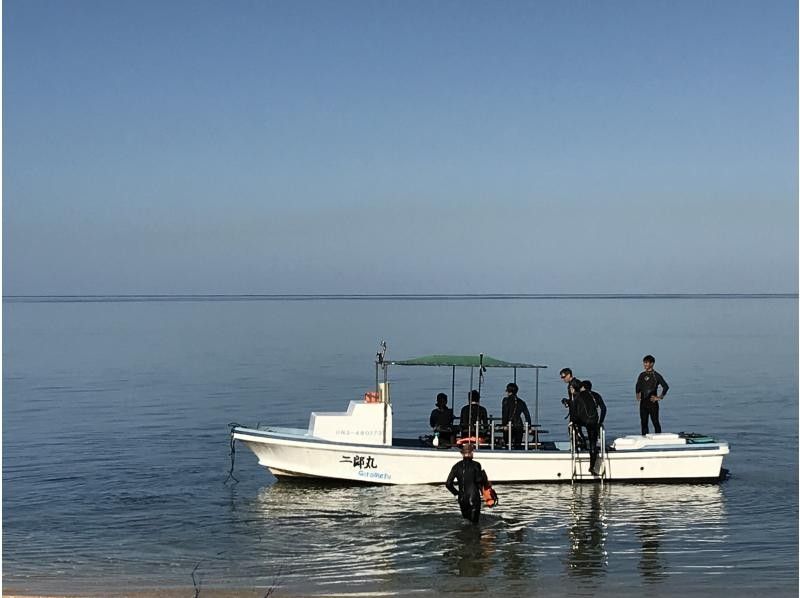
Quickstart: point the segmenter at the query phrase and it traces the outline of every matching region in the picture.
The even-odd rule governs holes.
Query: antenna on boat
[[[384,376],[386,371],[385,357],[387,350],[387,344],[385,340],[380,340],[378,351],[376,355],[375,370],[375,391],[378,395],[380,391],[379,386],[379,368],[383,367],[384,371]]]
[[[486,369],[483,365],[483,357],[484,357],[483,353],[479,353],[479,363],[478,386],[478,391],[480,392],[482,387],[482,383],[484,375]]]
[[[478,387],[478,391],[479,397],[482,388],[482,384],[484,373],[486,369],[483,365],[484,354],[480,352],[479,357]],[[475,420],[475,428],[474,433],[476,449],[479,444],[479,431],[480,409],[478,409],[478,414]]]
[[[388,365],[385,360],[387,349],[387,343],[383,339],[379,344],[379,349],[376,356],[376,368],[375,372],[376,380],[376,393],[381,399],[383,403],[383,444],[387,444],[387,428],[388,406],[389,397],[388,388],[388,380],[387,369]],[[379,375],[379,369],[383,370],[384,393],[381,394]]]
[[[383,364],[387,350],[387,344],[385,340],[382,340],[379,344],[379,350],[377,354],[377,360],[379,364]]]

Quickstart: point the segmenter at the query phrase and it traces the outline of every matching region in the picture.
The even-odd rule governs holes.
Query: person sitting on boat
[[[448,396],[444,393],[438,393],[436,400],[436,408],[431,412],[430,419],[430,425],[434,432],[434,434],[438,433],[441,442],[452,444],[453,440],[453,427],[454,415],[452,410],[447,406],[448,400]]]
[[[488,414],[486,408],[480,405],[480,393],[476,390],[471,390],[469,394],[469,400],[468,404],[462,407],[460,415],[460,424],[462,437],[470,437],[485,434],[488,427]]]
[[[506,385],[506,395],[502,401],[502,425],[507,439],[508,437],[508,428],[511,427],[511,438],[512,446],[520,446],[522,442],[523,433],[525,426],[531,423],[531,418],[526,402],[517,396],[518,390],[518,385],[513,382]],[[523,415],[525,419],[525,423],[523,425]]]
[[[474,524],[479,523],[481,503],[481,491],[489,484],[487,475],[478,462],[473,460],[474,447],[470,442],[461,446],[462,459],[453,466],[446,481],[446,487],[453,495],[457,496],[462,515],[466,519],[470,520]]]
[[[590,469],[594,474],[598,451],[597,443],[599,435],[600,428],[603,424],[607,410],[606,406],[600,394],[592,390],[592,384],[590,380],[585,380],[581,382],[581,388],[576,400],[576,407],[575,412],[576,422],[580,425],[585,426],[587,434],[588,447],[590,454]]]

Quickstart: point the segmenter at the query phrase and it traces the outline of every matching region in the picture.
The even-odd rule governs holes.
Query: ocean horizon
[[[618,299],[798,299],[798,292],[731,292],[727,293],[709,292],[675,293],[161,293],[149,294],[143,293],[121,294],[13,294],[3,295],[3,301],[14,302],[68,302],[181,301],[261,301],[282,300],[289,301],[322,300],[526,300],[549,299],[596,299],[601,300]]]

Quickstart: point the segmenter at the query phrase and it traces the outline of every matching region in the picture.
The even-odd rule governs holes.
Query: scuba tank
[[[439,445],[439,433],[437,430],[434,435],[434,437],[432,441],[432,445],[435,447],[438,447]]]

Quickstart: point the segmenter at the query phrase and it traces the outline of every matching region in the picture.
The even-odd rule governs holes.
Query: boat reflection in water
[[[569,574],[579,576],[592,576],[605,571],[607,564],[606,542],[608,533],[604,509],[608,500],[604,493],[604,488],[596,484],[588,487],[584,486],[576,487],[570,507],[571,521],[568,534],[570,551],[567,560],[567,570]]]
[[[664,564],[659,554],[660,543],[663,532],[657,521],[653,521],[640,523],[639,528],[637,532],[641,542],[642,546],[641,554],[638,568],[645,581],[656,582],[662,582],[666,577]]]
[[[440,593],[488,590],[500,585],[508,592],[552,588],[554,583],[566,594],[572,588],[611,583],[629,586],[657,584],[673,573],[718,573],[728,565],[724,547],[726,516],[723,488],[719,485],[499,485],[500,503],[494,510],[484,509],[479,527],[462,519],[456,501],[443,486],[339,486],[326,484],[281,482],[263,489],[252,501],[237,501],[233,517],[246,524],[241,551],[252,550],[267,563],[285,562],[283,584],[286,588],[318,593],[346,591],[402,593],[432,589]]]

